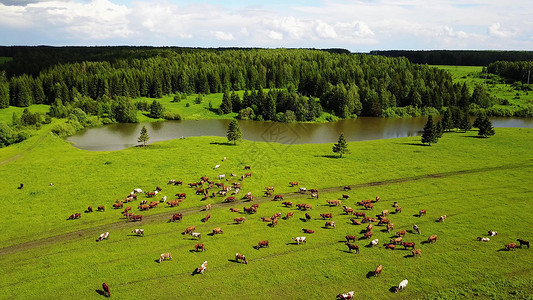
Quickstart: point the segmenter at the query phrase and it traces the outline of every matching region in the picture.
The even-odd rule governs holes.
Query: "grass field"
[[[0,57],[0,64],[4,64],[5,63],[13,60],[13,58],[11,57]]]
[[[74,148],[64,141],[44,132],[12,147],[0,149],[0,173],[3,188],[0,192],[3,205],[0,257],[0,299],[98,299],[102,281],[109,284],[114,298],[171,299],[179,298],[256,299],[333,299],[337,293],[355,290],[356,297],[365,299],[402,298],[452,299],[477,297],[489,299],[530,298],[533,292],[532,257],[528,248],[502,252],[503,245],[521,238],[530,240],[533,179],[530,174],[533,170],[533,130],[498,128],[495,136],[488,139],[476,138],[477,132],[449,133],[431,147],[421,146],[419,137],[348,143],[351,153],[341,160],[332,156],[331,145],[282,145],[243,141],[234,146],[217,137],[188,138],[152,144],[146,148],[133,148],[111,152],[90,152]],[[398,231],[419,224],[422,235],[408,233],[404,240],[415,242],[422,251],[422,257],[412,258],[409,250],[385,250],[382,245],[392,237],[382,226],[375,226],[373,238],[380,239],[380,247],[368,248],[369,240],[359,240],[360,254],[349,253],[342,241],[347,234],[362,237],[366,226],[353,226],[340,207],[327,207],[326,199],[338,199],[345,193],[351,196],[342,203],[357,209],[356,202],[379,195],[381,199],[368,214],[377,214],[398,201],[404,212],[388,216]],[[192,188],[165,185],[169,179],[181,179],[185,183],[198,181],[200,176],[215,178],[219,174],[244,174],[243,165],[251,165],[252,176],[242,181],[242,194],[252,192],[260,206],[256,215],[229,212],[229,207],[251,206],[247,203],[222,204],[222,196],[201,201]],[[135,224],[126,221],[111,205],[135,188],[152,191],[157,185],[163,188],[162,194],[172,199],[175,193],[186,192],[188,196],[177,209],[162,205],[143,214],[144,220]],[[313,221],[303,222],[304,213],[262,196],[265,186],[272,186],[289,201],[312,204]],[[195,225],[206,247],[206,252],[190,252],[197,241],[180,234],[186,227]],[[295,213],[293,218],[281,221],[272,229],[260,220],[280,211],[284,216],[289,210]],[[288,181],[298,181],[302,187],[320,189],[320,200],[296,193],[297,188],[288,186]],[[325,229],[319,213],[333,212],[336,229]],[[395,294],[389,290],[406,277],[410,282],[405,291]],[[200,221],[207,213],[199,210],[207,203],[213,204],[212,217],[206,224]],[[487,243],[477,242],[476,236],[486,236],[488,229],[500,233]],[[190,275],[204,260],[209,262],[205,275]],[[185,219],[180,223],[167,223],[173,212],[182,212]],[[90,205],[106,205],[105,212],[82,213]],[[233,261],[236,252],[246,254],[250,264],[239,264]],[[173,261],[155,262],[162,252],[173,252]],[[308,244],[296,246],[290,238],[307,235]],[[379,263],[385,266],[380,278],[369,276]],[[136,237],[130,233],[133,228],[145,228],[146,237]],[[270,248],[254,249],[258,240],[270,240]],[[439,235],[436,244],[422,244],[432,233]],[[101,232],[110,232],[109,240],[94,242]],[[208,236],[214,227],[222,227],[224,235]],[[82,211],[81,219],[67,221],[68,215]],[[233,217],[246,217],[245,224],[233,225]],[[449,216],[445,223],[435,222],[441,214]],[[303,234],[301,228],[315,229],[315,234]],[[421,209],[427,209],[427,216],[413,216]],[[343,185],[352,185],[352,191],[343,192]],[[138,213],[136,200],[133,211]],[[16,189],[23,182],[24,189]]]

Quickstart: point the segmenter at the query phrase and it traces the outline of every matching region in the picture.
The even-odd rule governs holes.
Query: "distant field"
[[[529,298],[533,292],[533,271],[530,248],[502,251],[504,245],[520,237],[531,241],[533,179],[530,175],[533,170],[533,129],[498,129],[494,137],[482,139],[476,137],[477,132],[448,133],[432,147],[421,146],[419,137],[348,143],[352,153],[340,160],[332,156],[331,144],[305,145],[282,145],[243,141],[234,146],[226,144],[226,139],[217,137],[187,138],[153,144],[146,148],[133,148],[111,152],[92,152],[76,149],[61,139],[47,134],[33,137],[16,146],[23,154],[10,161],[12,147],[0,149],[0,175],[3,187],[0,191],[3,207],[0,258],[0,299],[102,299],[98,292],[103,281],[109,283],[114,299],[174,299],[179,298],[256,299],[333,299],[336,294],[353,290],[359,299],[466,299],[478,297],[488,299]],[[423,255],[413,259],[410,250],[386,250],[382,245],[394,236],[374,223],[374,237],[379,239],[379,247],[368,248],[369,240],[359,240],[360,254],[349,253],[344,243],[346,234],[362,237],[367,225],[353,226],[341,207],[328,207],[325,200],[341,198],[342,193],[350,196],[343,204],[372,216],[386,209],[391,210],[395,200],[403,207],[402,213],[388,215],[396,230],[410,230],[415,223],[421,227],[422,235],[407,233],[405,240],[415,242]],[[139,200],[154,200],[141,195],[137,201],[127,204],[144,217],[143,222],[129,223],[111,205],[137,187],[151,192],[157,185],[163,189],[155,200],[166,194],[171,200],[177,192],[187,192],[187,197],[178,208],[170,208],[164,204],[147,212],[138,212]],[[220,174],[243,185],[238,198],[249,192],[256,196],[254,202],[221,203],[224,197],[217,197],[202,201],[187,184],[205,176],[215,178]],[[289,201],[312,204],[311,221],[305,222],[304,212],[282,206],[280,202],[262,196],[265,186],[272,186]],[[190,252],[198,241],[179,233],[192,224],[200,232],[207,251],[198,253]],[[294,212],[294,218],[281,219],[274,229],[259,219],[278,213]],[[288,181],[298,181],[301,187],[320,189],[320,199],[297,193],[297,187],[289,187]],[[258,214],[230,213],[229,207],[241,208],[259,202]],[[381,196],[373,210],[362,210],[355,202]],[[337,229],[326,229],[319,213],[332,213]],[[252,176],[242,181],[232,178],[229,173],[244,174],[243,165],[250,165]],[[488,229],[500,233],[488,243],[477,242],[476,236],[486,236]],[[389,291],[406,277],[409,281],[406,291],[396,294]],[[245,254],[250,262],[247,266],[233,261],[236,251]],[[105,212],[82,213],[90,205],[106,205]],[[205,275],[190,275],[204,261],[209,261]],[[173,252],[173,261],[155,262],[162,252]],[[183,212],[182,223],[167,223],[174,212]],[[291,238],[307,235],[307,245],[293,245]],[[270,247],[258,250],[253,247],[262,239],[270,240]],[[130,233],[133,228],[145,228],[146,237],[136,237]],[[379,263],[385,267],[378,279],[370,275]],[[95,242],[99,233],[110,231],[109,241]],[[432,234],[439,235],[436,244],[422,243]],[[214,227],[221,227],[225,234],[213,236],[208,235]],[[185,186],[166,185],[169,179],[183,180]],[[82,212],[81,220],[66,220],[73,212]],[[235,217],[246,217],[245,224],[233,225]],[[207,202],[214,206],[210,212],[200,211]],[[414,217],[420,209],[427,209],[427,216]],[[200,222],[207,212],[213,216],[207,223]],[[301,228],[315,229],[315,234],[303,234]],[[442,215],[449,215],[444,223],[435,222]],[[352,185],[352,191],[342,191],[343,185]],[[24,189],[16,189],[23,182]]]
[[[0,122],[3,122],[7,124],[11,124],[12,123],[12,119],[13,113],[16,113],[18,117],[20,117],[24,111],[25,107],[17,107],[11,106],[9,107],[4,109],[0,109]],[[31,105],[31,106],[27,108],[33,113],[37,112],[45,114],[49,111],[49,105],[39,104],[35,104],[37,105]]]

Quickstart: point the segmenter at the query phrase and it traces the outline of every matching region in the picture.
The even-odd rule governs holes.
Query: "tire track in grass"
[[[55,243],[59,241],[66,241],[71,240],[88,235],[100,234],[102,230],[112,230],[123,229],[138,223],[129,221],[116,222],[89,228],[45,238],[35,240],[7,247],[0,248],[0,256],[6,255],[33,248],[40,247]],[[514,164],[499,166],[453,171],[452,171],[392,179],[350,185],[352,189],[360,189],[369,187],[395,184],[416,181],[426,179],[437,179],[460,175],[479,173],[501,170],[506,170],[528,168],[533,167],[532,160],[528,160],[519,164]],[[172,213],[181,212],[184,216],[199,212],[204,207],[202,205],[180,210],[174,211],[170,213],[158,213],[144,217],[141,225],[157,222],[170,219]],[[336,186],[338,187],[321,188],[321,193],[344,192],[343,186]],[[228,208],[238,203],[242,204],[246,202],[232,202],[228,203],[218,203],[212,204],[212,208]],[[272,198],[266,197],[257,197],[254,203],[263,203],[272,201]],[[287,198],[296,198],[302,195],[298,192],[293,192],[281,195]]]

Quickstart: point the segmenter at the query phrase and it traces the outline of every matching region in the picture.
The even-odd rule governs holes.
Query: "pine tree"
[[[461,113],[460,129],[464,130],[464,133],[472,128],[472,123],[470,120],[469,112],[467,111],[465,111]]]
[[[442,123],[443,130],[448,131],[454,128],[454,124],[451,111],[451,108],[448,108],[444,113],[441,121]]]
[[[493,127],[491,122],[487,116],[481,116],[482,120],[479,123],[479,128],[478,135],[484,137],[486,137],[491,136],[495,134],[495,131]]]
[[[433,119],[431,115],[430,115],[426,124],[424,127],[421,141],[422,143],[426,143],[431,146],[431,143],[436,143],[437,141],[436,125],[433,123]]]
[[[223,95],[222,102],[220,106],[220,108],[223,114],[227,114],[232,112],[232,102],[231,100],[228,92],[225,92]]]
[[[435,127],[437,140],[441,138],[443,136],[444,130],[442,123],[442,120],[437,122]]]
[[[236,120],[232,120],[229,125],[227,132],[227,137],[228,141],[233,141],[235,145],[236,143],[236,141],[241,139],[242,134],[240,128],[239,124]]]
[[[332,149],[334,153],[339,153],[341,158],[344,153],[350,153],[347,147],[348,147],[348,145],[343,133],[341,133],[339,137],[338,142],[337,144],[334,144],[333,149]]]
[[[149,116],[156,119],[161,118],[163,117],[164,107],[156,100],[154,100],[150,106],[150,112]]]
[[[138,137],[138,142],[141,143],[142,141],[144,147],[145,145],[146,147],[146,143],[149,139],[150,138],[147,132],[147,130],[145,126],[144,125],[141,129],[139,139]]]

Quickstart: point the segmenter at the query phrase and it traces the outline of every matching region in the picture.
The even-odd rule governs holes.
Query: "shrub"
[[[180,120],[182,119],[180,114],[179,113],[169,112],[164,112],[163,117],[164,119],[169,120]]]
[[[76,132],[76,129],[69,123],[59,123],[61,124],[57,124],[51,129],[52,133],[53,133],[60,137],[64,137],[72,135]]]

